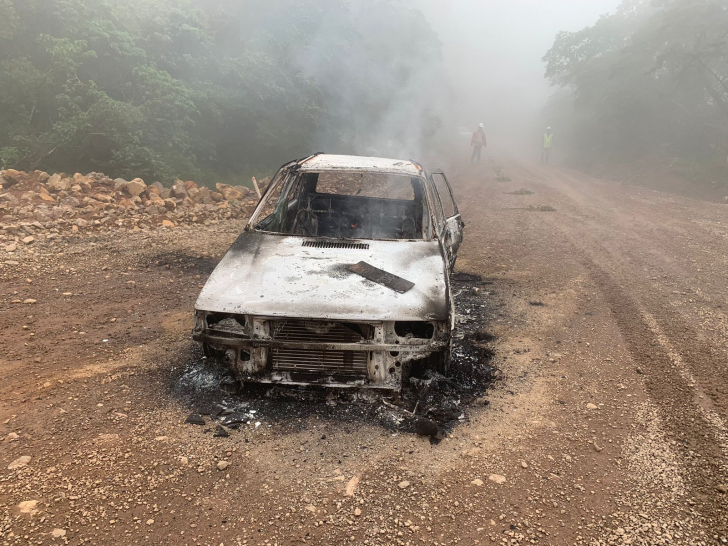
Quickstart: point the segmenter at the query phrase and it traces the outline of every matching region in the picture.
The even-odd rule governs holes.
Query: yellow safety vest
[[[551,134],[544,134],[544,139],[543,144],[544,148],[550,148],[552,144],[553,136],[555,135]]]

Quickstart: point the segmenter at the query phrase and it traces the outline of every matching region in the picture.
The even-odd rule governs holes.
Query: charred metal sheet
[[[321,249],[302,246],[307,238],[255,232],[243,232],[209,278],[196,303],[195,309],[220,313],[275,317],[294,317],[324,320],[387,321],[448,320],[447,282],[441,253],[437,241],[390,241],[366,240],[369,250],[354,250],[338,248]],[[351,274],[347,265],[360,260],[369,262],[374,260],[383,269],[394,272],[415,283],[415,287],[395,299],[390,289],[380,284],[360,282],[360,277]]]
[[[415,284],[398,276],[375,267],[362,261],[350,266],[349,270],[371,281],[387,287],[401,294],[405,293],[415,286]]]

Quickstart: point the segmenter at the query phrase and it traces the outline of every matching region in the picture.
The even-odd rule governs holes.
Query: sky
[[[543,77],[545,68],[541,59],[551,46],[557,33],[562,30],[575,31],[594,24],[601,15],[615,10],[621,0],[415,0],[430,22],[442,42],[446,75],[454,95],[451,123],[474,128],[480,121],[486,124],[486,132],[501,136],[501,142],[514,146],[530,131],[549,95],[554,92]]]

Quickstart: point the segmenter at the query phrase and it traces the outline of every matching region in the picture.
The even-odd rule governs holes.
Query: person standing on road
[[[543,136],[542,148],[541,159],[541,163],[549,163],[550,155],[550,151],[552,146],[553,140],[553,133],[551,127],[547,127],[546,131]]]
[[[487,147],[487,142],[486,137],[484,131],[484,124],[480,122],[478,129],[474,133],[471,140],[471,145],[473,148],[471,159],[471,164],[477,159],[478,164],[480,162],[481,154],[483,147]]]

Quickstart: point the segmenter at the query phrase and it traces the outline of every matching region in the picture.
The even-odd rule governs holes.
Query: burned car
[[[463,224],[446,177],[441,171],[428,173],[416,161],[318,154],[285,164],[272,179],[245,228],[210,276],[196,303],[193,338],[202,343],[206,355],[225,360],[241,381],[302,385],[374,388],[399,390],[404,378],[427,369],[445,371],[449,365],[454,314],[450,277],[463,236]]]

